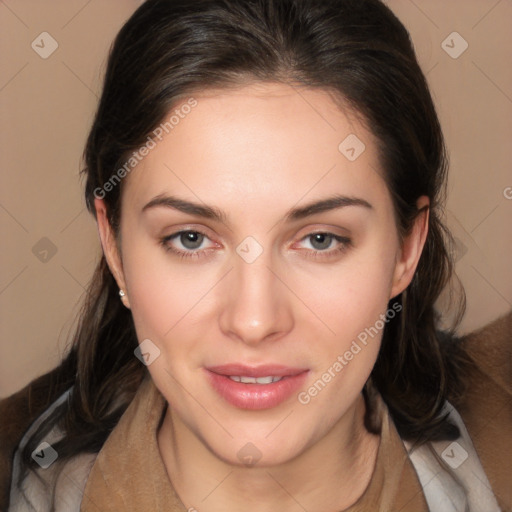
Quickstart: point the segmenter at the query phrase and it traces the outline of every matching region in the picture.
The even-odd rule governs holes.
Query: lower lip
[[[247,384],[234,381],[226,376],[217,374],[210,371],[206,370],[210,383],[217,393],[234,406],[242,409],[257,410],[273,408],[281,404],[293,394],[299,390],[304,383],[308,370],[297,375],[284,377],[279,381],[269,384]]]

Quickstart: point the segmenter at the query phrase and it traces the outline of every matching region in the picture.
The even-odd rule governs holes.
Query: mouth
[[[242,409],[260,410],[276,407],[284,402],[302,386],[309,370],[302,368],[293,368],[280,365],[264,365],[255,367],[239,364],[230,364],[205,368],[206,374],[211,387],[224,399],[233,406]]]

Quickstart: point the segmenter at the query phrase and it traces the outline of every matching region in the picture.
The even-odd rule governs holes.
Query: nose
[[[255,262],[249,263],[235,255],[234,267],[224,285],[224,298],[219,321],[221,330],[225,335],[249,345],[256,345],[264,341],[277,340],[293,329],[294,322],[289,294],[286,287],[279,278],[277,272],[271,268],[269,258],[263,254]]]

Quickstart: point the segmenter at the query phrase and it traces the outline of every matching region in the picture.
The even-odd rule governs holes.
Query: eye
[[[183,230],[165,237],[160,240],[165,249],[182,257],[200,257],[201,253],[216,246],[210,240],[210,245],[202,245],[210,239],[205,234],[195,230]]]
[[[301,249],[305,249],[305,254],[311,257],[315,258],[330,257],[345,251],[350,247],[352,242],[349,238],[331,233],[327,232],[317,232],[315,233],[311,233],[301,239],[302,240],[298,243],[306,246]]]
[[[328,233],[316,233],[307,236],[306,239],[309,240],[311,245],[313,249],[322,251],[330,248],[334,240],[335,240],[333,235]]]
[[[211,241],[206,234],[196,230],[182,230],[162,238],[160,242],[165,250],[175,254],[181,258],[198,258],[207,256],[207,253],[217,245]],[[347,250],[351,244],[351,240],[349,238],[327,232],[318,232],[309,234],[300,240],[299,244],[303,243],[307,246],[302,248],[307,256],[314,258],[331,257]]]
[[[206,236],[201,233],[193,231],[183,231],[176,235],[177,240],[181,243],[184,248],[192,250],[200,248],[200,247],[204,240]]]

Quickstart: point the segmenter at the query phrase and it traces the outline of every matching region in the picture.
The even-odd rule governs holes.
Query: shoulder
[[[42,468],[29,472],[19,486],[12,485],[10,494],[9,507],[9,512],[26,512],[36,510],[40,511],[69,512],[79,512],[86,483],[91,469],[95,461],[97,454],[80,453],[68,460],[62,465],[54,464],[47,468]]]
[[[51,404],[56,393],[60,395],[66,389],[63,384],[57,384],[57,370],[53,370],[29,383],[26,387],[14,394],[0,401],[0,510],[7,510],[7,506],[11,484],[14,458],[19,445],[24,435],[32,424]]]
[[[466,392],[457,409],[465,424],[497,499],[504,510],[512,510],[512,487],[509,482],[512,471],[512,401],[512,311],[506,315],[492,322],[484,327],[465,336],[461,340],[463,347],[473,363],[467,376],[467,387]]]
[[[457,425],[460,435],[455,439],[426,442],[418,447],[409,441],[404,441],[410,459],[414,466],[430,509],[442,512],[465,510],[472,511],[512,511],[512,496],[510,481],[512,470],[512,439],[510,435],[512,428],[512,312],[478,330],[457,339],[468,363],[460,369],[465,386],[465,391],[453,404],[446,400],[443,411],[453,425]]]
[[[512,311],[507,314],[499,318],[480,329],[470,333],[462,338],[461,341],[465,350],[474,363],[476,371],[471,375],[472,379],[471,385],[475,385],[482,378],[487,381],[495,383],[499,390],[510,397],[512,397]]]
[[[482,328],[461,338],[461,343],[472,364],[468,371],[466,378],[467,387],[465,395],[457,407],[466,423],[470,423],[470,429],[475,435],[484,431],[489,435],[491,427],[495,434],[507,434],[508,439],[512,422],[512,311],[510,313],[496,320]]]
[[[34,451],[34,460],[40,464],[25,472],[23,471],[22,452],[30,438],[41,425],[56,409],[67,401],[74,388],[68,388],[39,415],[30,425],[14,448],[14,452],[6,461],[11,465],[10,478],[5,479],[5,492],[9,496],[7,502],[1,506],[8,507],[9,512],[25,512],[37,510],[52,510],[56,512],[68,512],[79,511],[87,478],[96,458],[97,453],[79,453],[69,458],[60,460],[57,450],[58,444],[65,434],[56,424],[45,434],[44,441]]]

